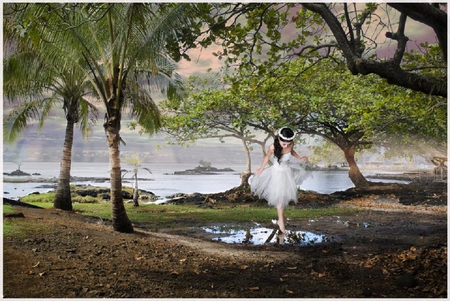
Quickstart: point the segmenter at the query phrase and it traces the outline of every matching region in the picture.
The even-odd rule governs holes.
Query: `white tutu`
[[[267,200],[269,205],[275,206],[276,208],[287,207],[290,201],[298,202],[298,185],[302,184],[305,179],[311,176],[311,172],[306,170],[301,164],[290,164],[289,160],[291,157],[291,153],[282,155],[280,164],[275,157],[273,166],[265,168],[261,174],[254,176],[250,183],[252,192],[261,198]]]

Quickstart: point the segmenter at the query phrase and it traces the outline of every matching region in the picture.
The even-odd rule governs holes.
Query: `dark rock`
[[[31,175],[27,173],[20,170],[16,170],[6,175],[15,176],[29,176]]]
[[[193,169],[188,169],[184,171],[176,171],[175,170],[174,175],[212,175],[216,174],[220,172],[234,172],[234,170],[230,168],[226,168],[220,169],[213,167],[207,167],[199,166]]]

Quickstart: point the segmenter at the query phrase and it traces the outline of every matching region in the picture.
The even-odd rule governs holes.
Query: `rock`
[[[29,176],[31,175],[27,173],[20,170],[16,170],[14,171],[9,174],[6,175],[15,176]]]
[[[199,166],[193,169],[188,169],[184,171],[176,171],[175,170],[174,175],[212,175],[216,174],[220,172],[234,172],[234,170],[230,168],[218,169],[218,168],[207,166],[209,167]]]

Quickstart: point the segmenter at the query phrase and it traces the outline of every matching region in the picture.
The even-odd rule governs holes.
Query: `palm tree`
[[[5,96],[16,105],[4,120],[3,125],[4,141],[8,143],[16,142],[31,120],[39,119],[39,129],[41,129],[50,112],[54,109],[56,105],[62,104],[66,119],[65,139],[60,167],[60,173],[54,201],[54,207],[59,209],[72,211],[72,205],[70,183],[70,177],[74,126],[77,122],[86,140],[97,116],[97,108],[85,99],[85,95],[88,90],[88,83],[83,73],[67,66],[63,66],[52,63],[45,55],[45,50],[36,45],[32,45],[20,40],[14,33],[9,26],[5,26],[7,34],[5,44],[15,46],[13,51],[9,53],[4,61],[4,88]]]
[[[126,213],[122,196],[122,183],[119,145],[125,143],[120,134],[122,113],[126,112],[136,119],[145,132],[151,134],[155,133],[161,125],[159,111],[151,95],[152,91],[176,92],[177,80],[174,72],[176,65],[168,55],[167,44],[173,42],[175,36],[179,34],[176,28],[184,28],[183,24],[189,22],[193,16],[186,8],[191,6],[187,3],[172,3],[168,4],[148,3],[41,3],[24,5],[24,9],[32,11],[26,18],[27,24],[36,24],[32,29],[30,35],[36,31],[53,38],[52,50],[58,48],[53,58],[67,60],[72,59],[73,66],[85,71],[85,75],[91,83],[105,108],[104,127],[109,150],[112,217],[114,230],[121,232],[133,232],[133,227]],[[78,59],[80,55],[85,59],[82,63]],[[30,27],[23,26],[25,31]]]
[[[133,166],[133,177],[135,181],[133,192],[133,206],[137,207],[139,204],[138,200],[139,196],[138,181],[138,171],[144,161],[146,157],[147,156],[132,155],[134,156],[125,157],[124,160],[126,162]],[[146,170],[151,174],[152,174],[151,170],[147,168],[143,167],[142,169]]]

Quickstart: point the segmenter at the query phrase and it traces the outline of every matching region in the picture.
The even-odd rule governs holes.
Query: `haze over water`
[[[217,168],[231,168],[236,172],[225,172],[214,175],[174,175],[174,171],[182,171],[196,167],[196,165],[188,164],[159,164],[150,163],[142,165],[138,173],[139,183],[138,188],[152,192],[163,200],[169,196],[178,193],[211,193],[222,192],[240,185],[240,173],[245,169],[245,165],[213,165]],[[348,176],[348,171],[314,171],[313,176],[309,178],[299,187],[303,190],[309,190],[327,194],[350,188],[354,186]],[[77,184],[109,187],[109,163],[85,163],[73,162],[71,175],[75,177],[86,177],[107,178],[106,182],[95,182],[89,181],[75,182],[71,184]],[[3,183],[3,196],[14,200],[33,192],[43,193],[55,189],[50,187],[38,188],[44,185],[52,185],[56,187],[56,183]],[[41,175],[33,175],[32,178],[59,178],[59,162],[27,162],[22,164],[21,170],[29,174],[38,173]],[[125,174],[123,181],[124,186],[133,187],[132,168],[126,164],[122,164],[122,168],[131,171]],[[17,169],[17,165],[11,162],[3,162],[3,173],[9,173]],[[378,172],[371,171],[362,173],[367,176]],[[147,168],[151,170],[151,174],[142,168]]]

